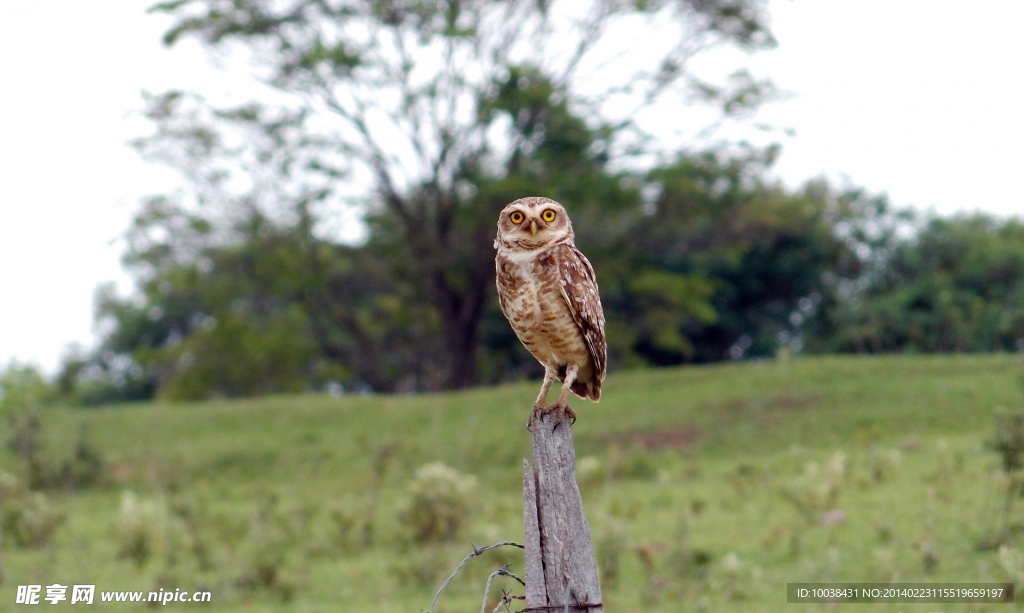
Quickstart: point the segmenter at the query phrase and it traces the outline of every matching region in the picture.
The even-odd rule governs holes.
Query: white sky
[[[115,280],[126,291],[131,285],[118,264],[124,246],[118,242],[141,196],[174,188],[174,177],[168,171],[142,163],[125,142],[147,130],[138,113],[141,92],[181,88],[222,98],[244,90],[244,79],[211,68],[200,50],[186,44],[167,51],[159,43],[167,19],[144,14],[150,0],[0,2],[0,317],[0,365],[13,358],[36,363],[52,374],[67,343],[93,344],[92,297],[96,284]],[[775,171],[791,186],[823,173],[834,179],[844,176],[874,192],[887,192],[894,204],[933,207],[940,213],[978,209],[1006,215],[1024,213],[1024,195],[1018,184],[1024,165],[1024,39],[1017,30],[1024,21],[1024,1],[986,0],[969,3],[941,0],[771,0],[773,30],[780,43],[779,49],[742,60],[758,76],[768,76],[793,97],[763,109],[756,121],[796,129],[793,137],[776,136],[785,147]]]

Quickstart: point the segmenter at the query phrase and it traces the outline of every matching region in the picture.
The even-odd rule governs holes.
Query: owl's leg
[[[549,366],[545,365],[545,373],[543,383],[539,394],[535,403],[535,407],[539,410],[544,410],[547,408],[546,397],[554,380],[557,378],[557,371]]]
[[[567,365],[566,374],[562,383],[561,392],[557,401],[549,410],[555,411],[562,410],[571,417],[574,422],[576,419],[576,413],[569,407],[567,399],[570,389],[578,374],[579,366],[574,364]]]
[[[543,412],[547,409],[546,398],[551,386],[557,375],[557,371],[549,366],[545,365],[545,374],[541,389],[529,418],[527,426],[527,430],[531,430],[533,422],[537,418],[539,413]]]

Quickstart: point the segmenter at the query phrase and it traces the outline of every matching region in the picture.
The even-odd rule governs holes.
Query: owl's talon
[[[532,432],[532,426],[535,420],[539,419],[545,408],[545,407],[535,404],[530,414],[526,428],[530,432]]]
[[[577,416],[574,410],[565,402],[557,402],[553,404],[538,403],[534,405],[531,411],[526,427],[527,431],[532,432],[532,427],[535,421],[539,420],[543,420],[545,414],[551,414],[555,420],[553,431],[557,429],[561,423],[563,417],[567,416],[571,419],[570,426],[576,424]]]
[[[562,416],[567,416],[571,418],[570,426],[574,424],[577,418],[575,411],[566,403],[556,403],[548,407],[546,411],[553,414],[557,421],[555,428],[557,428],[558,423],[561,423]]]

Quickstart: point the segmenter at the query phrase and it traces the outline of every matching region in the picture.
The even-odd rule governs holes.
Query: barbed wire
[[[515,613],[520,613],[538,611],[545,611],[564,610],[570,607],[573,608],[596,608],[603,607],[603,603],[576,603],[578,604],[564,605],[541,605],[522,609]]]
[[[507,613],[513,613],[509,606],[513,600],[525,600],[526,596],[513,595],[503,589],[503,597],[492,611],[491,613],[498,613],[502,606],[504,606]]]
[[[490,594],[490,582],[496,577],[500,575],[511,577],[522,584],[525,588],[526,582],[521,579],[513,572],[509,570],[509,563],[487,576],[487,581],[483,588],[483,601],[480,605],[480,613],[487,613],[487,595]],[[502,590],[503,595],[502,600],[509,595],[503,588]],[[501,603],[498,604],[500,609]]]
[[[512,577],[525,587],[526,585],[525,581],[510,571],[506,569],[498,573],[501,575]]]
[[[526,546],[510,541],[504,541],[483,547],[479,547],[471,543],[473,547],[473,551],[463,559],[453,572],[442,584],[435,595],[429,613],[435,613],[437,602],[442,592],[471,559],[489,550],[504,546],[513,546],[524,550]],[[521,583],[522,580],[516,577]],[[421,609],[421,613],[424,613]]]

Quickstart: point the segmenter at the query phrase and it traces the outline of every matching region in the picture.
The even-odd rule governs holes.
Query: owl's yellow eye
[[[512,223],[518,224],[523,222],[525,218],[523,214],[519,211],[515,211],[510,214],[509,218]]]
[[[556,216],[555,210],[548,209],[543,212],[541,216],[544,221],[549,223],[555,220]]]

